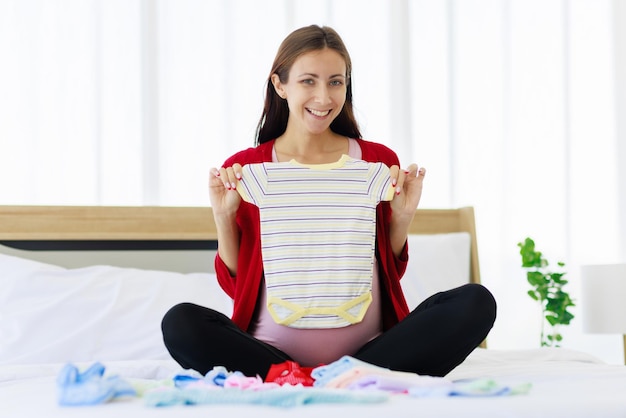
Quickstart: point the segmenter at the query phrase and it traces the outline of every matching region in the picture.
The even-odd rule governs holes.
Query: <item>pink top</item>
[[[319,329],[314,330],[293,328],[277,324],[270,315],[266,305],[266,294],[264,282],[261,287],[259,298],[259,309],[253,320],[253,335],[260,340],[272,345],[284,352],[301,365],[311,367],[332,362],[344,355],[354,355],[359,348],[382,332],[382,321],[380,287],[377,264],[375,260],[372,282],[372,302],[363,319],[360,323],[341,328]],[[356,140],[350,138],[348,156],[357,159],[361,159],[361,150]],[[278,162],[275,151],[273,151],[273,161]]]

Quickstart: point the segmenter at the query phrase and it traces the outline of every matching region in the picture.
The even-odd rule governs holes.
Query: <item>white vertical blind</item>
[[[529,297],[516,243],[531,235],[549,260],[565,260],[574,298],[579,292],[578,266],[586,263],[626,261],[626,235],[624,151],[625,44],[626,6],[619,0],[331,0],[317,2],[277,0],[0,0],[0,204],[208,205],[207,172],[235,151],[253,145],[254,132],[261,111],[266,78],[278,45],[292,29],[314,23],[336,27],[352,53],[355,108],[365,137],[395,148],[404,166],[415,161],[429,169],[421,207],[475,206],[483,282],[495,293],[499,303],[499,317],[490,338],[490,347],[511,348],[537,346],[539,313]],[[577,319],[565,332],[565,344],[621,361],[621,346],[582,333]]]

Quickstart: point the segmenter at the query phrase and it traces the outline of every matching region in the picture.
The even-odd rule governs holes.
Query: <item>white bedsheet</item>
[[[145,406],[140,398],[128,398],[90,407],[61,407],[57,405],[55,378],[63,364],[9,365],[0,367],[0,417],[129,417],[138,418],[160,416],[170,417],[253,416],[257,418],[343,416],[368,418],[395,417],[441,417],[445,416],[484,417],[626,417],[626,367],[606,364],[587,354],[571,350],[546,348],[533,350],[492,350],[478,349],[461,365],[447,377],[454,379],[492,378],[499,383],[506,384],[533,383],[528,395],[475,398],[463,397],[428,398],[413,398],[406,395],[394,395],[389,402],[370,405],[345,404],[337,405],[313,405],[287,409],[267,406],[235,405],[210,406],[206,405],[154,408]],[[182,371],[172,360],[153,360],[149,361],[122,361],[104,362],[107,375],[119,375],[131,381],[144,383],[168,378]]]

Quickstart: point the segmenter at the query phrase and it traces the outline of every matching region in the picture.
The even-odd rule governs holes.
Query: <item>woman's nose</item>
[[[319,84],[316,90],[316,95],[315,97],[316,101],[322,104],[326,104],[330,102],[330,93],[327,85],[321,84]]]

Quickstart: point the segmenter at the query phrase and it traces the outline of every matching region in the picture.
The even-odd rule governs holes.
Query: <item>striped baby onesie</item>
[[[371,284],[375,253],[376,207],[379,202],[392,200],[394,193],[388,167],[381,163],[370,163],[343,155],[337,162],[328,164],[304,165],[293,160],[289,162],[247,164],[242,169],[242,178],[236,187],[244,201],[254,204],[259,208],[262,251],[267,297],[267,309],[278,324],[299,328],[337,328],[360,322],[371,302]]]

